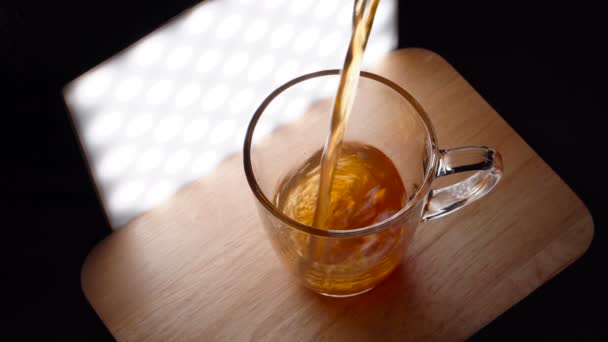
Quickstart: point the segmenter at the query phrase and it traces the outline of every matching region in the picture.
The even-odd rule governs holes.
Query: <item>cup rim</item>
[[[427,163],[427,171],[422,184],[414,196],[396,213],[384,220],[368,226],[346,230],[327,230],[304,224],[291,218],[282,212],[267,198],[257,182],[251,163],[251,150],[254,130],[261,116],[270,102],[284,91],[297,84],[310,79],[324,76],[339,75],[341,70],[337,69],[328,69],[302,75],[285,83],[270,93],[263,101],[255,112],[247,128],[243,149],[243,160],[245,173],[249,186],[259,202],[274,216],[289,226],[309,234],[326,237],[343,238],[368,235],[381,230],[390,226],[413,208],[419,201],[423,200],[430,188],[432,182],[436,176],[439,164],[437,141],[436,134],[429,118],[424,110],[411,94],[395,83],[379,75],[365,71],[361,71],[361,77],[373,80],[391,88],[404,98],[413,106],[425,127],[431,143],[431,155]]]

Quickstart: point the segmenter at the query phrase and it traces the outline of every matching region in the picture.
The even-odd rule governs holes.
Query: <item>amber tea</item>
[[[397,170],[392,161],[382,152],[373,146],[350,142],[344,142],[334,170],[332,183],[329,192],[328,212],[330,213],[325,222],[324,229],[338,230],[353,229],[368,226],[388,218],[403,208],[407,199],[405,187]],[[322,151],[319,151],[302,163],[302,167],[293,171],[281,184],[275,196],[275,205],[288,216],[307,225],[313,225],[317,202],[317,198],[322,169],[320,163]]]
[[[283,255],[287,264],[293,264],[293,260],[297,260],[297,266],[294,270],[308,286],[336,295],[361,291],[376,283],[396,267],[400,261],[406,237],[400,226],[396,226],[372,235],[342,240],[317,239],[316,237],[295,232],[289,236],[293,249]],[[381,151],[373,146],[352,142],[343,142],[340,153],[337,159],[329,192],[328,213],[324,229],[343,230],[365,227],[389,218],[403,208],[407,200],[406,190],[399,174],[392,161]],[[290,217],[307,225],[313,224],[322,169],[320,163],[322,151],[320,150],[303,162],[301,167],[292,171],[280,184],[273,200],[278,209]],[[368,272],[362,274],[355,271],[366,265],[375,265],[367,268]]]

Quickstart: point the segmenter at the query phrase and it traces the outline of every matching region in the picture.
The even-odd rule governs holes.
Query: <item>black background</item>
[[[86,301],[80,289],[79,271],[87,252],[110,231],[78,147],[61,94],[63,85],[137,40],[198,1],[185,0],[147,1],[90,0],[86,1],[40,1],[0,2],[0,79],[5,90],[1,91],[2,163],[2,237],[4,297],[8,299],[2,306],[8,323],[1,333],[21,339],[70,340],[107,340],[112,338]],[[499,4],[484,2],[419,3],[400,1],[400,47],[417,46],[433,50],[445,57],[554,169],[586,203],[595,220],[595,238],[589,251],[574,264],[474,336],[478,340],[541,338],[606,340],[604,281],[600,279],[606,246],[606,210],[602,210],[604,185],[603,177],[605,94],[605,57],[601,51],[606,42],[605,12],[584,3],[528,2]]]

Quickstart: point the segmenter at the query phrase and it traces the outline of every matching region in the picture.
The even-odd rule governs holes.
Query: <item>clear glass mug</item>
[[[345,141],[356,141],[377,147],[391,159],[399,172],[406,189],[408,200],[403,208],[391,217],[375,224],[350,230],[323,230],[295,221],[278,210],[274,202],[275,193],[281,180],[323,146],[328,132],[332,101],[331,96],[338,84],[340,70],[325,70],[301,76],[274,90],[260,105],[249,124],[244,143],[244,166],[247,179],[257,201],[260,216],[274,248],[280,259],[303,285],[321,294],[340,297],[356,295],[370,290],[392,272],[401,261],[419,223],[446,215],[484,196],[498,183],[502,174],[501,156],[493,149],[486,147],[466,147],[443,150],[438,148],[433,126],[421,106],[409,93],[396,84],[380,76],[362,71],[357,96],[346,128]],[[465,171],[476,171],[473,175],[457,183],[436,190],[431,187],[436,178]]]

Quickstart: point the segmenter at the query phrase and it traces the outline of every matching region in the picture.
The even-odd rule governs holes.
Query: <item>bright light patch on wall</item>
[[[353,0],[324,0],[302,1],[272,0],[208,0],[189,10],[124,51],[73,81],[65,89],[65,97],[111,225],[116,229],[146,210],[163,202],[184,184],[212,172],[223,159],[241,149],[247,124],[259,104],[270,92],[283,83],[302,74],[320,70],[341,67],[349,39],[352,22]],[[378,9],[364,64],[373,65],[397,45],[396,0],[382,0]],[[307,94],[296,94],[281,106],[274,106],[274,126],[261,127],[259,131],[270,132],[277,126],[294,120],[302,114],[311,101],[334,93],[336,84],[328,84],[319,89],[307,89]]]

